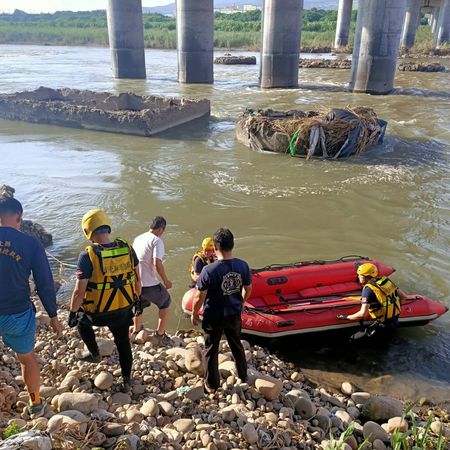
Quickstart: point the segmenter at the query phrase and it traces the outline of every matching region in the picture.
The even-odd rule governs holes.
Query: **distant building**
[[[262,10],[262,7],[255,5],[250,4],[246,4],[244,5],[243,6],[243,11],[245,12],[249,11]]]
[[[218,8],[214,9],[214,11],[219,13],[228,14],[240,13],[250,11],[261,10],[262,8],[256,5],[250,4],[244,4],[241,9],[239,6],[235,5],[231,6],[232,7]]]
[[[216,12],[224,14],[231,14],[238,13],[242,12],[239,8],[238,6],[234,5],[230,7],[220,8],[214,9],[214,12]]]

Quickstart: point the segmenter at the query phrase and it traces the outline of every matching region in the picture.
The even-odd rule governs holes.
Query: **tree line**
[[[75,12],[69,11],[61,11],[50,14],[28,14],[18,10],[11,14],[0,14],[0,43],[7,44],[28,43],[56,45],[108,45],[107,19],[105,10]],[[260,43],[261,21],[261,11],[256,10],[233,14],[215,13],[214,27],[215,31],[214,40],[214,45],[219,48],[243,48],[251,50],[258,50]],[[302,28],[302,46],[310,48],[333,47],[337,16],[337,11],[314,8],[304,10]],[[144,35],[145,46],[149,48],[157,48],[172,49],[176,48],[176,18],[158,14],[150,13],[143,15]],[[353,10],[350,37],[351,43],[355,27],[356,17],[356,10]]]

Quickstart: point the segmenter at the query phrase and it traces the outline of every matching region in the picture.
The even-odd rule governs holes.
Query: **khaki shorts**
[[[161,283],[158,285],[147,287],[143,287],[142,292],[140,297],[142,308],[146,308],[152,304],[154,304],[160,309],[165,309],[169,307],[171,302],[171,298],[169,293],[167,289]]]

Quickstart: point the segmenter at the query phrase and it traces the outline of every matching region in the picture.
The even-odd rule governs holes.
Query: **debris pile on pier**
[[[347,59],[324,59],[326,58],[320,59],[315,58],[313,59],[299,59],[299,68],[322,68],[343,69],[351,69],[351,60]]]
[[[236,124],[236,135],[238,140],[253,149],[285,153],[306,158],[319,157],[327,159],[338,159],[360,154],[371,145],[382,142],[387,124],[384,120],[378,118],[373,109],[366,107],[348,107],[344,109],[334,109],[304,112],[299,110],[283,111],[261,110],[255,111],[251,109],[246,110]]]
[[[228,53],[227,53],[222,56],[214,58],[214,63],[216,64],[231,65],[256,65],[256,57],[254,56],[242,56],[244,55],[235,56]]]
[[[86,90],[64,89],[54,89],[41,87],[34,91],[28,91],[11,94],[0,94],[0,118],[11,120],[20,120],[34,123],[49,124],[70,127],[144,136],[150,136],[202,117],[210,117],[210,101],[205,99],[191,100],[183,98],[179,99],[153,96],[141,96],[131,93],[121,93],[117,95],[105,92],[95,92]]]
[[[425,72],[446,72],[446,67],[438,62],[432,63],[407,62],[406,62],[398,64],[398,71]]]

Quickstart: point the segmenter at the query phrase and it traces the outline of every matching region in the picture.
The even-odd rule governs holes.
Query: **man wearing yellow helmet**
[[[402,291],[386,276],[378,277],[378,270],[377,266],[371,263],[366,263],[359,266],[357,270],[358,280],[363,287],[362,291],[361,306],[360,310],[353,314],[349,315],[338,315],[337,318],[343,320],[362,320],[373,319],[376,323],[381,324],[383,329],[393,331],[398,324],[398,320],[401,310],[401,301],[406,299],[406,294]]]
[[[123,380],[122,391],[129,391],[131,387],[132,354],[129,336],[129,328],[132,323],[133,314],[132,310],[141,291],[139,274],[137,269],[139,262],[133,249],[125,240],[118,238],[112,240],[110,236],[111,230],[111,222],[106,212],[95,208],[84,215],[82,221],[82,229],[85,237],[92,242],[79,257],[77,267],[77,278],[71,301],[69,319],[69,327],[77,326],[80,336],[89,351],[76,353],[77,358],[86,362],[97,363],[101,361],[101,357],[94,333],[93,326],[108,326],[113,336],[118,352]]]
[[[208,237],[204,238],[202,242],[201,250],[196,251],[193,255],[189,270],[191,278],[191,282],[190,287],[195,287],[196,282],[199,277],[202,270],[205,266],[215,261],[215,252],[214,243],[212,237]]]

